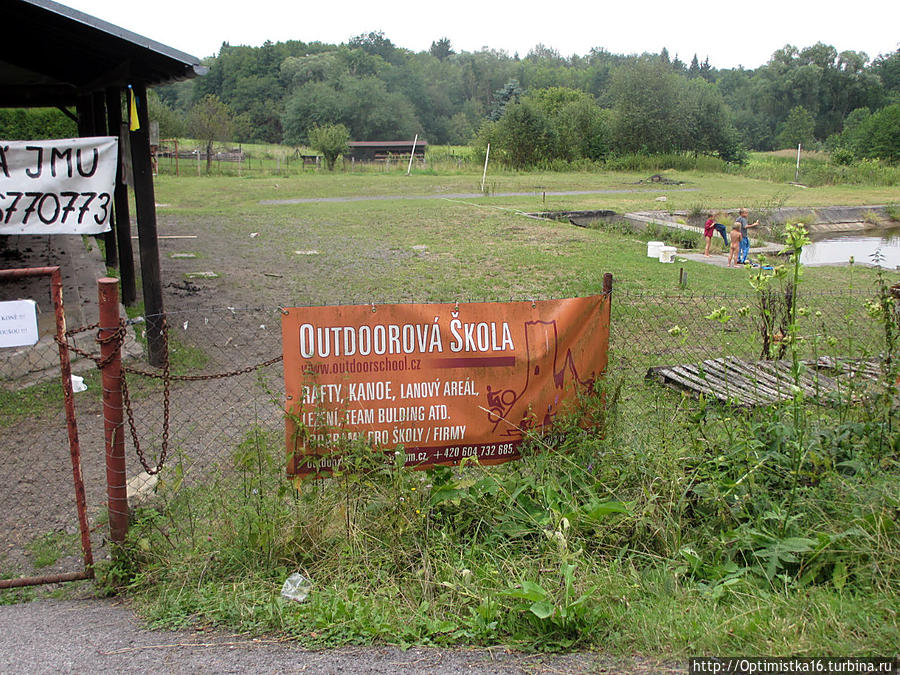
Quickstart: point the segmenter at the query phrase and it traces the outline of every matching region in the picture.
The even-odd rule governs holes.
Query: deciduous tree
[[[796,106],[790,112],[778,137],[779,146],[783,148],[793,148],[800,144],[804,146],[809,146],[814,143],[815,139],[814,135],[815,121],[811,113],[802,106]]]
[[[213,144],[217,141],[222,142],[231,140],[233,131],[233,120],[230,108],[215,95],[211,94],[205,96],[192,107],[189,113],[188,124],[189,131],[193,137],[204,141],[206,149],[207,161],[206,171],[210,173],[213,150]]]
[[[343,124],[315,126],[308,131],[310,147],[319,151],[323,154],[329,171],[333,170],[336,160],[347,151],[350,137],[348,129]]]

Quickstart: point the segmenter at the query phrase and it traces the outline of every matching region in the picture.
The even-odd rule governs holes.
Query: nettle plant
[[[762,265],[749,281],[760,297],[758,324],[764,339],[763,359],[786,359],[792,379],[788,400],[753,410],[741,410],[732,405],[709,407],[695,418],[701,455],[693,472],[694,484],[690,490],[691,508],[705,518],[698,525],[716,545],[693,548],[695,557],[688,571],[717,597],[741,577],[774,589],[823,583],[845,584],[862,557],[858,543],[864,530],[851,524],[846,511],[830,492],[835,481],[843,488],[843,478],[860,470],[861,465],[842,439],[867,432],[855,422],[843,423],[841,417],[818,413],[820,402],[809,400],[800,384],[807,367],[802,357],[807,345],[800,324],[810,312],[799,305],[797,291],[803,281],[800,254],[810,238],[801,223],[784,226],[788,264],[767,269]],[[896,341],[897,306],[887,288],[869,305],[871,314],[891,324],[886,342]],[[724,331],[732,316],[724,306],[705,317],[719,323]]]

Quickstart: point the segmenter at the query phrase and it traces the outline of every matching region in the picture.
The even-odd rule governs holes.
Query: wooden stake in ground
[[[415,150],[417,142],[418,135],[416,133],[412,147],[411,153],[408,166],[407,175],[409,176],[411,172],[411,167],[413,162]]]

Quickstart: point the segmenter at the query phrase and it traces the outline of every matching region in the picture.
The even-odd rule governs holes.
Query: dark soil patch
[[[640,185],[648,184],[663,185],[673,185],[675,186],[687,184],[687,182],[670,179],[660,174],[655,174],[647,178],[639,180],[631,184]]]

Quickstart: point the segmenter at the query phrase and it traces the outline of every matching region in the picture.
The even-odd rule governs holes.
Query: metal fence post
[[[99,311],[99,340],[101,344],[102,382],[102,394],[105,436],[108,510],[111,541],[116,544],[122,544],[127,533],[129,516],[126,483],[126,469],[124,445],[123,406],[121,364],[121,342],[114,339],[120,328],[117,279],[106,277],[98,280]]]

